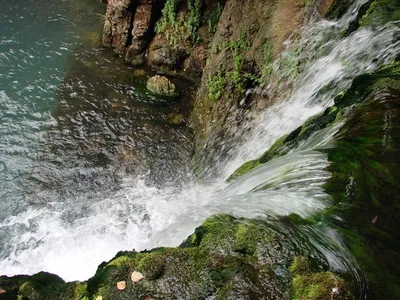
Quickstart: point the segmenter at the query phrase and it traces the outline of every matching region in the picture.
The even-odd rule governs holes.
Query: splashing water
[[[314,50],[312,57],[296,81],[290,97],[265,110],[254,124],[250,137],[232,150],[233,158],[229,163],[224,162],[216,167],[223,169],[221,178],[215,179],[213,185],[204,186],[192,179],[190,175],[179,175],[162,186],[148,185],[145,175],[135,177],[125,174],[109,181],[106,176],[119,169],[119,164],[112,170],[103,167],[98,169],[79,166],[80,174],[99,177],[88,189],[82,188],[76,191],[71,187],[61,186],[63,193],[56,193],[51,187],[42,191],[22,195],[0,219],[0,269],[2,274],[34,273],[43,270],[55,273],[67,280],[86,279],[93,275],[99,263],[112,257],[120,250],[141,250],[161,246],[176,246],[209,216],[219,213],[230,213],[236,216],[248,217],[286,215],[293,212],[305,217],[328,206],[329,201],[321,186],[330,175],[325,169],[328,164],[326,155],[315,150],[329,145],[340,125],[325,130],[314,136],[299,148],[280,158],[271,161],[247,175],[228,185],[224,180],[242,163],[258,156],[270,146],[276,139],[298,127],[308,118],[322,111],[333,103],[334,96],[349,87],[352,79],[359,74],[372,71],[391,60],[400,49],[400,43],[395,37],[400,33],[398,28],[389,26],[373,30],[366,28],[358,30],[347,37],[332,39],[316,48],[316,40],[321,40],[321,27],[326,32],[337,32],[348,26],[363,1],[357,1],[343,18],[334,22],[321,21],[304,33],[303,43]],[[329,259],[332,268],[342,270],[350,268],[346,262],[353,265],[343,246],[339,252],[330,250],[342,245],[335,233],[326,228],[327,238],[331,236],[330,242],[323,241],[327,248],[323,249],[320,240],[314,240],[315,244]],[[0,106],[6,105],[8,115],[22,113],[14,105],[12,99],[4,92],[0,92]],[[38,128],[56,121],[47,112],[28,124]],[[25,153],[27,157],[30,146],[20,147],[16,142],[14,148],[1,151]],[[73,166],[55,171],[49,177],[73,170]],[[32,144],[42,133],[28,133]],[[8,165],[0,160],[0,170],[4,175]],[[22,166],[29,166],[32,158],[26,158]],[[307,233],[311,239],[316,233],[310,229]],[[345,262],[341,266],[334,257],[339,257]],[[52,168],[57,169],[58,164],[48,164]],[[329,84],[329,92],[321,92]],[[4,193],[0,196],[6,199],[9,194]],[[333,239],[336,247],[329,247]],[[64,176],[57,182],[65,181]]]

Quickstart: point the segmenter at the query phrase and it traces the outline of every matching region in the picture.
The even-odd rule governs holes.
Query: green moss
[[[114,266],[119,267],[123,265],[128,265],[135,261],[135,255],[130,255],[128,256],[122,255],[117,257],[108,263],[107,266]]]
[[[400,186],[397,179],[400,175],[398,157],[400,157],[399,135],[400,129],[398,120],[400,116],[395,108],[399,106],[400,96],[400,73],[399,62],[395,61],[372,74],[365,74],[356,78],[351,87],[345,94],[335,100],[337,107],[357,105],[337,135],[338,139],[335,148],[327,151],[331,165],[327,168],[332,175],[325,185],[325,191],[331,195],[334,205],[326,214],[337,214],[348,223],[347,227],[356,228],[357,233],[338,227],[351,252],[365,271],[371,288],[370,297],[374,299],[396,299],[400,297],[399,288],[400,273],[392,264],[399,256],[400,245],[399,240],[400,236],[395,228],[399,225],[400,216],[398,209]]]
[[[321,272],[313,274],[305,275],[298,275],[294,277],[293,282],[293,288],[294,294],[293,299],[296,300],[308,299],[310,300],[317,299],[322,300],[324,299],[329,300],[331,299],[332,289],[337,287],[343,285],[344,281],[342,279],[330,272]]]
[[[400,0],[376,0],[372,2],[372,3],[364,16],[360,19],[360,26],[379,26],[389,22],[398,21],[400,18]]]
[[[327,300],[336,299],[353,299],[353,298],[344,279],[338,275],[331,272],[316,272],[312,267],[309,259],[304,256],[296,256],[292,262],[289,269],[293,277],[293,299],[295,300],[310,299],[308,300],[317,299],[321,300],[325,299]],[[333,298],[332,292],[335,287],[341,292]]]
[[[299,215],[294,213],[292,213],[287,216],[283,217],[282,218],[283,221],[288,221],[293,224],[298,225],[311,225],[315,223],[316,222],[310,219],[305,219]]]
[[[165,268],[165,262],[166,258],[164,253],[161,251],[157,252],[145,254],[144,254],[143,258],[138,262],[137,270],[142,273],[143,273],[145,277],[151,280],[154,280],[159,278],[163,275]]]
[[[311,272],[311,267],[308,258],[307,258],[303,256],[297,256],[299,257],[295,257],[289,269],[292,274],[298,275],[302,275],[307,274]]]
[[[227,180],[228,182],[233,180],[248,173],[256,168],[261,165],[270,160],[274,157],[282,155],[287,152],[285,152],[284,145],[285,140],[288,138],[287,134],[276,141],[265,153],[261,155],[258,159],[249,161],[245,163],[236,170],[235,171]]]
[[[261,165],[258,161],[259,160],[252,160],[245,163],[236,170],[227,180],[228,182],[233,180],[239,177],[248,173],[257,167]]]
[[[18,296],[23,299],[25,298],[32,299],[36,299],[38,298],[38,294],[35,290],[33,286],[30,282],[25,282],[25,283],[21,285],[18,292]]]
[[[248,224],[239,224],[237,229],[235,242],[233,243],[234,251],[250,255],[254,255],[257,249],[257,245],[262,242],[267,242],[272,240],[273,235],[269,233],[266,229],[260,231],[260,226],[255,223],[251,222]]]
[[[74,299],[78,300],[83,299],[88,296],[87,289],[87,283],[77,283],[74,294]]]

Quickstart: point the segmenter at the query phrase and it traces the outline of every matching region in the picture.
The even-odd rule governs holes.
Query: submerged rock
[[[168,115],[168,122],[173,125],[184,125],[185,123],[185,119],[183,114],[175,113],[171,113],[169,114]]]
[[[172,97],[174,97],[178,96],[178,92],[177,92],[175,84],[171,82],[168,78],[164,76],[157,75],[148,79],[147,83],[146,84],[146,88],[151,92],[155,94]]]

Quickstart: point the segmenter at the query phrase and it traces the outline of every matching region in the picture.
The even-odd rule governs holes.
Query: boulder
[[[167,77],[158,75],[152,76],[154,77],[149,78],[146,84],[146,88],[152,93],[160,95],[173,97],[178,96],[178,91],[177,93],[176,87]]]
[[[172,69],[176,67],[179,61],[179,55],[177,51],[171,47],[166,39],[161,35],[156,35],[149,47],[148,52],[148,63],[153,66],[164,66],[168,68]]]

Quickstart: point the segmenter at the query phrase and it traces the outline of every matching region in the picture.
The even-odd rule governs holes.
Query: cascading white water
[[[321,186],[330,175],[324,170],[328,164],[326,155],[313,150],[329,144],[338,127],[332,127],[314,136],[298,149],[280,158],[273,160],[229,185],[224,180],[242,163],[258,156],[278,138],[301,125],[309,117],[322,111],[331,104],[335,95],[348,87],[355,75],[374,70],[392,59],[400,49],[400,42],[394,39],[400,29],[388,26],[380,29],[361,29],[342,39],[338,37],[325,43],[323,47],[315,50],[315,59],[311,59],[298,79],[289,98],[267,109],[254,124],[250,138],[233,149],[234,159],[227,165],[216,167],[224,169],[223,176],[215,180],[215,185],[207,186],[179,178],[162,188],[145,185],[145,176],[138,178],[125,178],[116,192],[99,199],[93,199],[91,192],[81,192],[62,201],[49,202],[45,207],[30,207],[0,223],[0,230],[7,239],[0,261],[0,273],[10,275],[25,273],[31,274],[43,270],[55,273],[67,280],[86,279],[93,275],[99,263],[112,257],[119,250],[141,250],[161,246],[176,246],[209,216],[219,213],[230,213],[237,216],[250,217],[269,215],[286,215],[293,212],[305,216],[324,208],[329,204]],[[327,32],[340,30],[346,27],[354,16],[356,10],[364,1],[358,1],[341,20],[333,22],[322,21],[314,25],[314,28],[323,28]],[[304,44],[311,43],[321,36],[310,29],[305,32]],[[327,93],[318,93],[328,84],[333,86]]]

